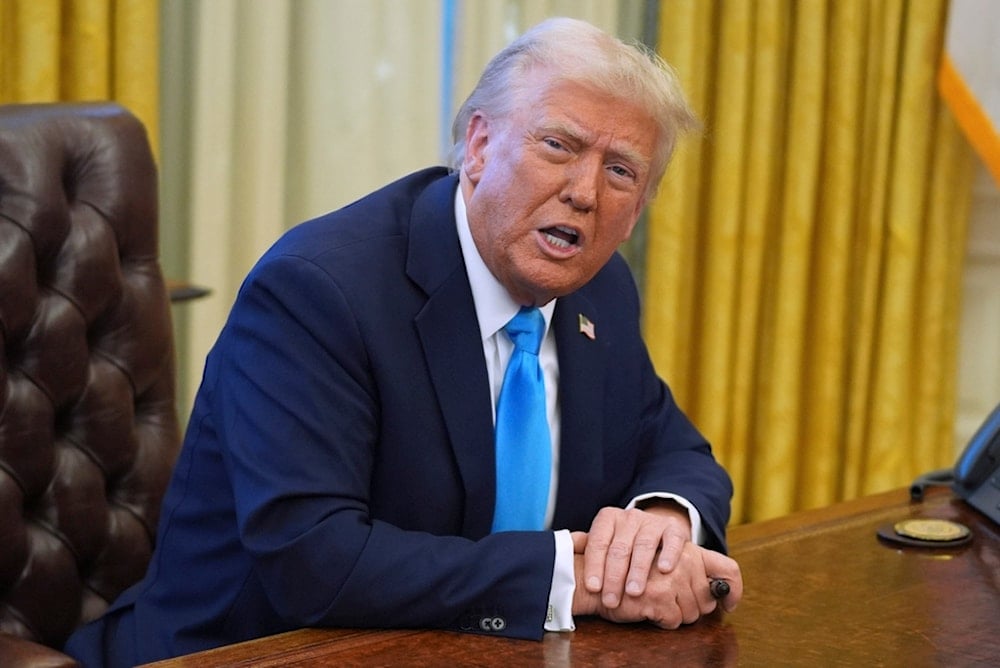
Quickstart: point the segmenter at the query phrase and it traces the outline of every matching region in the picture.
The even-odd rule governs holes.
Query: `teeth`
[[[565,240],[549,233],[545,233],[545,236],[548,242],[553,245],[562,248],[569,248],[572,244]]]
[[[579,240],[579,236],[577,232],[571,228],[559,225],[561,226],[555,226],[549,231],[543,231],[548,242],[554,246],[564,249],[568,248],[576,244]]]

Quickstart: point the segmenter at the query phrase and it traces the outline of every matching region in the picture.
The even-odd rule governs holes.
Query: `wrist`
[[[689,512],[683,505],[672,499],[666,498],[657,498],[653,497],[642,501],[636,504],[636,508],[645,512],[669,519],[671,523],[684,528],[685,532],[690,536],[691,528],[691,521]]]

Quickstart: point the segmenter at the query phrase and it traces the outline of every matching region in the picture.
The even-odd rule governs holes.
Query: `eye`
[[[608,169],[612,172],[612,173],[621,178],[631,179],[633,180],[635,179],[635,175],[633,171],[619,164],[609,165]]]
[[[565,146],[558,140],[554,138],[550,137],[545,137],[543,140],[544,143],[551,148],[558,150],[565,150]]]

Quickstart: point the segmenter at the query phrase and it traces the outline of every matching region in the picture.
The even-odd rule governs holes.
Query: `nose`
[[[561,197],[562,201],[568,203],[576,209],[585,212],[591,211],[596,207],[598,198],[599,180],[603,171],[603,166],[599,159],[591,158],[590,159],[580,156],[567,167],[567,176]]]

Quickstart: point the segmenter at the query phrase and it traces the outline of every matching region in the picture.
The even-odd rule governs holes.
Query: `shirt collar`
[[[465,202],[460,185],[456,190],[454,206],[459,239],[481,333],[484,340],[493,336],[509,322],[519,310],[520,306],[509,294],[484,263],[474,242],[468,222]],[[547,333],[557,300],[553,299],[540,308],[545,320]]]

